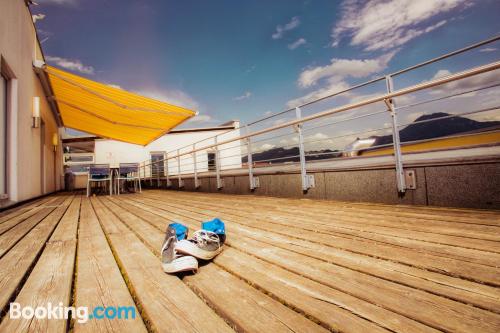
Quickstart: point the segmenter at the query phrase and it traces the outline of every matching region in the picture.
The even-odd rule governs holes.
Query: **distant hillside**
[[[276,160],[270,161],[267,163],[277,163],[292,162],[296,162],[300,161],[299,154],[299,148],[295,147],[287,149],[280,147],[267,150],[263,152],[253,154],[252,158],[255,163],[260,161],[264,161],[266,162],[271,159],[278,159]],[[337,157],[341,156],[341,153],[336,150],[325,149],[325,150],[306,151],[306,159],[309,160],[325,159]],[[246,163],[248,160],[246,156],[242,158],[243,163]]]
[[[440,119],[432,121],[425,121],[428,120],[450,116],[446,113],[432,113],[434,114],[424,115],[417,118],[414,123],[409,125],[400,131],[400,138],[401,142],[430,139],[457,134],[462,133],[471,132],[483,129],[500,126],[500,121],[490,121],[482,122],[459,116],[450,118]],[[393,143],[392,135],[386,135],[384,136],[373,136],[376,140],[373,146],[388,144]]]
[[[424,115],[419,117],[411,124],[400,130],[400,136],[401,142],[430,139],[462,133],[472,132],[488,128],[500,127],[500,121],[491,121],[481,122],[458,116],[456,117],[426,121],[427,120],[450,116],[446,113],[432,113],[434,114]],[[264,161],[275,159],[270,163],[299,162],[299,151],[298,147],[293,147],[288,149],[277,147],[258,153],[253,154],[253,162]],[[306,151],[307,160],[312,160],[329,159],[343,155],[337,150],[324,149],[319,151]],[[377,146],[392,143],[392,135],[387,135],[383,136],[374,136],[369,138],[376,138],[373,146]],[[247,163],[247,157],[242,158],[243,163]]]

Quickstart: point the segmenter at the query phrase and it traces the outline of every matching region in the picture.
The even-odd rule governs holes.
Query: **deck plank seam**
[[[76,234],[75,251],[73,261],[73,266],[72,279],[70,291],[70,300],[69,307],[76,307],[76,290],[78,271],[79,242],[80,224],[81,209],[82,205],[81,194],[80,196],[80,204],[78,210],[78,218],[77,223]],[[75,320],[72,316],[68,316],[66,327],[66,332],[74,332]]]

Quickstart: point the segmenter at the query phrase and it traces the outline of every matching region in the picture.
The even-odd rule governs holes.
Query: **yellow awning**
[[[106,138],[143,145],[147,144],[161,136],[196,114],[195,111],[145,97],[84,78],[50,66],[45,66],[44,70],[49,78],[53,92],[53,98],[57,104],[64,126]]]

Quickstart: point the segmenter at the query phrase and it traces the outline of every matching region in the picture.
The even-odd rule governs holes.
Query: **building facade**
[[[214,144],[216,135],[220,141],[240,137],[239,121],[232,121],[216,127],[183,129],[174,130],[145,146],[137,145],[114,140],[92,137],[63,139],[63,145],[68,148],[64,156],[65,171],[75,175],[75,188],[81,188],[86,187],[87,169],[90,164],[108,164],[115,167],[122,163],[139,163],[148,165],[141,169],[141,177],[147,178],[164,177],[168,175],[175,176],[179,174],[192,174],[195,170],[195,159],[197,172],[215,171],[216,150],[209,148],[196,152],[196,158],[191,154],[182,156],[179,163],[177,158],[167,159],[178,152],[190,151],[193,147],[200,148]],[[219,148],[219,159],[221,170],[238,169],[242,167],[242,144],[238,141],[234,141]],[[154,160],[154,164],[149,163]]]
[[[57,119],[46,98],[40,81],[33,67],[33,61],[44,59],[28,5],[29,2],[18,0],[1,0],[0,11],[0,57],[1,61],[0,94],[0,207],[5,207],[26,200],[59,190],[62,183],[62,152],[59,136]]]

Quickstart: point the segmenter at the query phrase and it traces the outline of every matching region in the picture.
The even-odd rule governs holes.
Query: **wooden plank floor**
[[[80,193],[62,193],[41,199],[0,214],[0,332],[115,332],[119,331],[142,332],[324,332],[500,332],[500,212],[493,211],[354,203],[153,190],[141,193],[87,198]],[[227,240],[224,251],[211,262],[201,264],[198,274],[168,275],[161,270],[160,250],[167,224],[173,221],[183,222],[193,233],[204,221],[217,216],[226,222]],[[33,307],[44,306],[49,302],[54,305],[78,307],[128,307],[137,313],[136,318],[91,318],[85,323],[75,319],[12,319],[8,313],[10,301]]]

